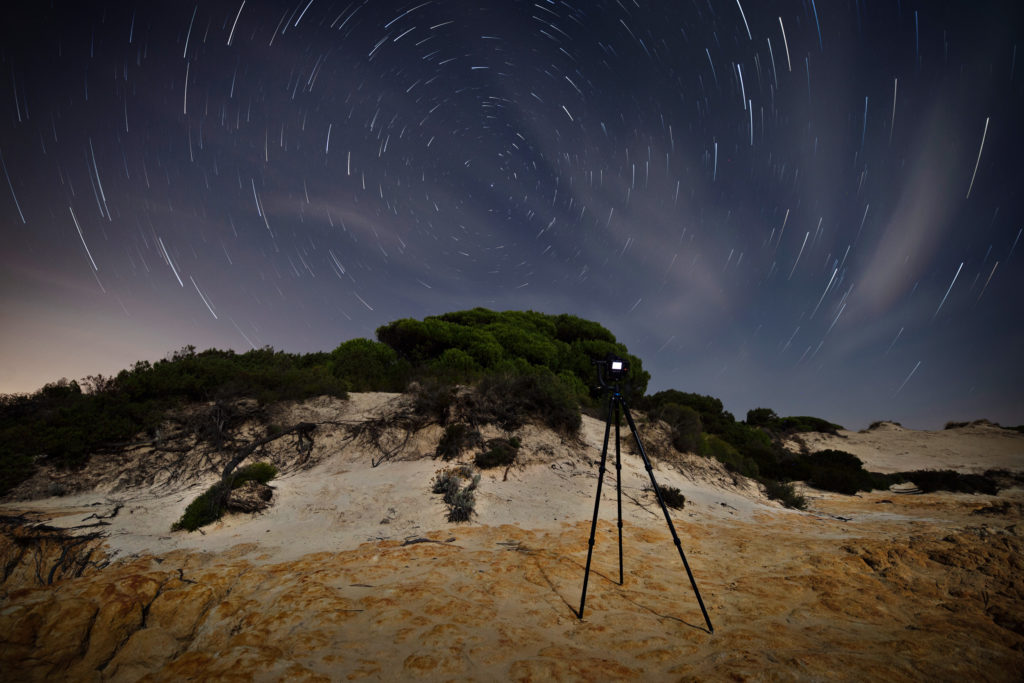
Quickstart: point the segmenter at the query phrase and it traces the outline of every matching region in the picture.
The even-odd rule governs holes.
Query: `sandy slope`
[[[1024,469],[1024,435],[984,423],[940,431],[920,431],[908,429],[890,422],[884,422],[875,428],[859,432],[840,430],[838,436],[814,433],[801,437],[811,452],[827,449],[843,450],[858,456],[869,470],[887,473],[925,469],[952,469],[963,472],[981,473],[989,469]]]
[[[1020,525],[1024,493],[1017,489],[997,496],[868,494],[850,497],[808,491],[810,511],[802,513],[780,508],[706,460],[685,457],[656,465],[658,482],[679,487],[688,498],[685,510],[671,512],[716,631],[707,634],[690,586],[636,454],[623,453],[625,583],[618,586],[613,463],[606,479],[585,620],[576,619],[604,424],[586,418],[581,445],[531,427],[522,432],[524,465],[483,474],[472,524],[449,525],[429,482],[444,462],[412,457],[431,451],[440,432],[417,434],[396,457],[374,468],[363,446],[325,428],[317,438],[317,466],[276,479],[275,505],[265,514],[232,517],[199,533],[168,533],[168,527],[198,490],[142,489],[6,504],[0,513],[33,511],[66,528],[124,505],[107,528],[106,549],[118,559],[107,568],[42,586],[32,584],[32,561],[46,567],[58,549],[36,546],[0,586],[0,668],[26,680],[50,677],[176,680],[185,678],[337,680],[354,679],[590,680],[775,679],[1017,680],[1024,667],[1024,532]],[[889,430],[871,436],[875,470],[887,459],[930,461],[930,436]],[[971,443],[971,434],[960,434],[968,458],[951,464],[987,468],[982,452],[1001,465],[1024,438],[1016,436],[1007,452]],[[392,395],[354,395],[342,416],[346,420],[378,414],[398,399]],[[295,407],[298,412],[339,411],[324,404]],[[18,545],[9,542],[0,549],[6,564]]]

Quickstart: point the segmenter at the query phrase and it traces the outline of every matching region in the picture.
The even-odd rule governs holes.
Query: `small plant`
[[[449,506],[449,511],[447,520],[452,523],[469,522],[473,513],[475,505],[475,497],[473,491],[468,487],[457,491],[453,496]]]
[[[474,475],[469,467],[462,466],[441,471],[436,475],[432,488],[433,493],[442,495],[444,503],[448,506],[448,521],[453,523],[470,521],[475,505],[475,497],[474,493],[481,479],[479,473]],[[462,480],[470,481],[462,488]]]
[[[450,499],[460,488],[460,482],[458,476],[450,471],[443,471],[436,476],[432,488],[433,494],[443,494],[445,503],[448,503]]]
[[[806,509],[807,502],[805,497],[795,491],[794,486],[791,482],[783,482],[767,478],[759,480],[765,487],[765,491],[769,498],[778,501],[788,508],[803,510]]]
[[[474,461],[477,467],[484,469],[511,465],[515,458],[519,447],[519,441],[514,437],[511,439],[492,439],[486,442],[485,446],[485,450],[477,454]]]
[[[660,489],[662,495],[662,499],[667,506],[676,509],[683,509],[685,504],[685,496],[678,488],[670,486],[662,486]]]

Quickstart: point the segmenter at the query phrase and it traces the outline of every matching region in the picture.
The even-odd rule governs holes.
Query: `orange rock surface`
[[[120,562],[50,584],[7,588],[0,611],[0,666],[9,680],[250,680],[426,679],[431,680],[757,679],[1018,680],[1024,665],[1024,543],[1017,514],[978,515],[979,497],[938,494],[890,499],[872,493],[859,498],[825,497],[815,502],[816,513],[759,514],[755,520],[684,519],[676,523],[716,631],[709,635],[668,532],[652,521],[625,525],[625,584],[619,587],[614,521],[599,524],[585,620],[576,619],[589,530],[586,520],[540,531],[511,526],[463,526],[432,533],[407,546],[395,541],[369,543],[338,553],[314,553],[292,561],[267,564],[252,546],[216,554],[179,551]]]

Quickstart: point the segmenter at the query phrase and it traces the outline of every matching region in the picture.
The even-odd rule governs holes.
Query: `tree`
[[[775,411],[769,408],[757,408],[749,410],[747,414],[746,423],[751,426],[769,427],[777,423],[779,418]]]

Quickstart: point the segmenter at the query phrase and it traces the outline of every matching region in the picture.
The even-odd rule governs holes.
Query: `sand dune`
[[[446,464],[427,457],[440,433],[424,430],[377,468],[363,445],[327,428],[318,435],[313,468],[293,470],[275,481],[275,504],[265,514],[232,516],[197,533],[167,531],[201,487],[108,488],[63,498],[5,503],[0,514],[27,514],[63,529],[103,520],[106,536],[90,542],[107,566],[82,565],[78,578],[57,570],[51,586],[45,579],[68,544],[42,538],[16,540],[25,527],[9,526],[0,543],[6,578],[0,589],[0,668],[21,681],[48,678],[136,680],[226,679],[346,680],[350,679],[505,680],[935,679],[1017,680],[1024,667],[1024,536],[1020,527],[1024,490],[993,495],[872,493],[851,497],[808,491],[809,512],[787,510],[764,498],[750,481],[735,479],[716,464],[690,455],[656,461],[657,481],[682,489],[688,504],[671,513],[716,630],[709,634],[639,460],[630,451],[623,454],[625,582],[618,586],[613,465],[605,484],[585,619],[577,618],[603,424],[587,418],[579,444],[532,426],[522,430],[523,461],[509,470],[484,471],[471,524],[447,524],[440,497],[430,493],[430,480]],[[877,470],[891,460],[934,462],[934,436],[888,429],[842,442]],[[991,448],[990,435],[969,432],[956,435],[967,456],[959,461],[943,450],[942,461],[969,468],[1005,465],[1024,437],[1012,434],[1005,451]],[[395,395],[354,395],[350,403],[294,406],[295,415],[329,414],[354,421],[389,410]],[[649,451],[659,451],[658,435],[651,435]]]
[[[966,473],[981,473],[990,469],[1019,469],[1024,467],[1024,439],[1021,434],[984,422],[938,431],[919,431],[905,428],[892,422],[883,422],[874,428],[859,432],[840,430],[838,436],[816,433],[803,436],[802,440],[812,452],[832,448],[846,451],[858,456],[869,470],[887,473],[925,469],[951,469]]]

